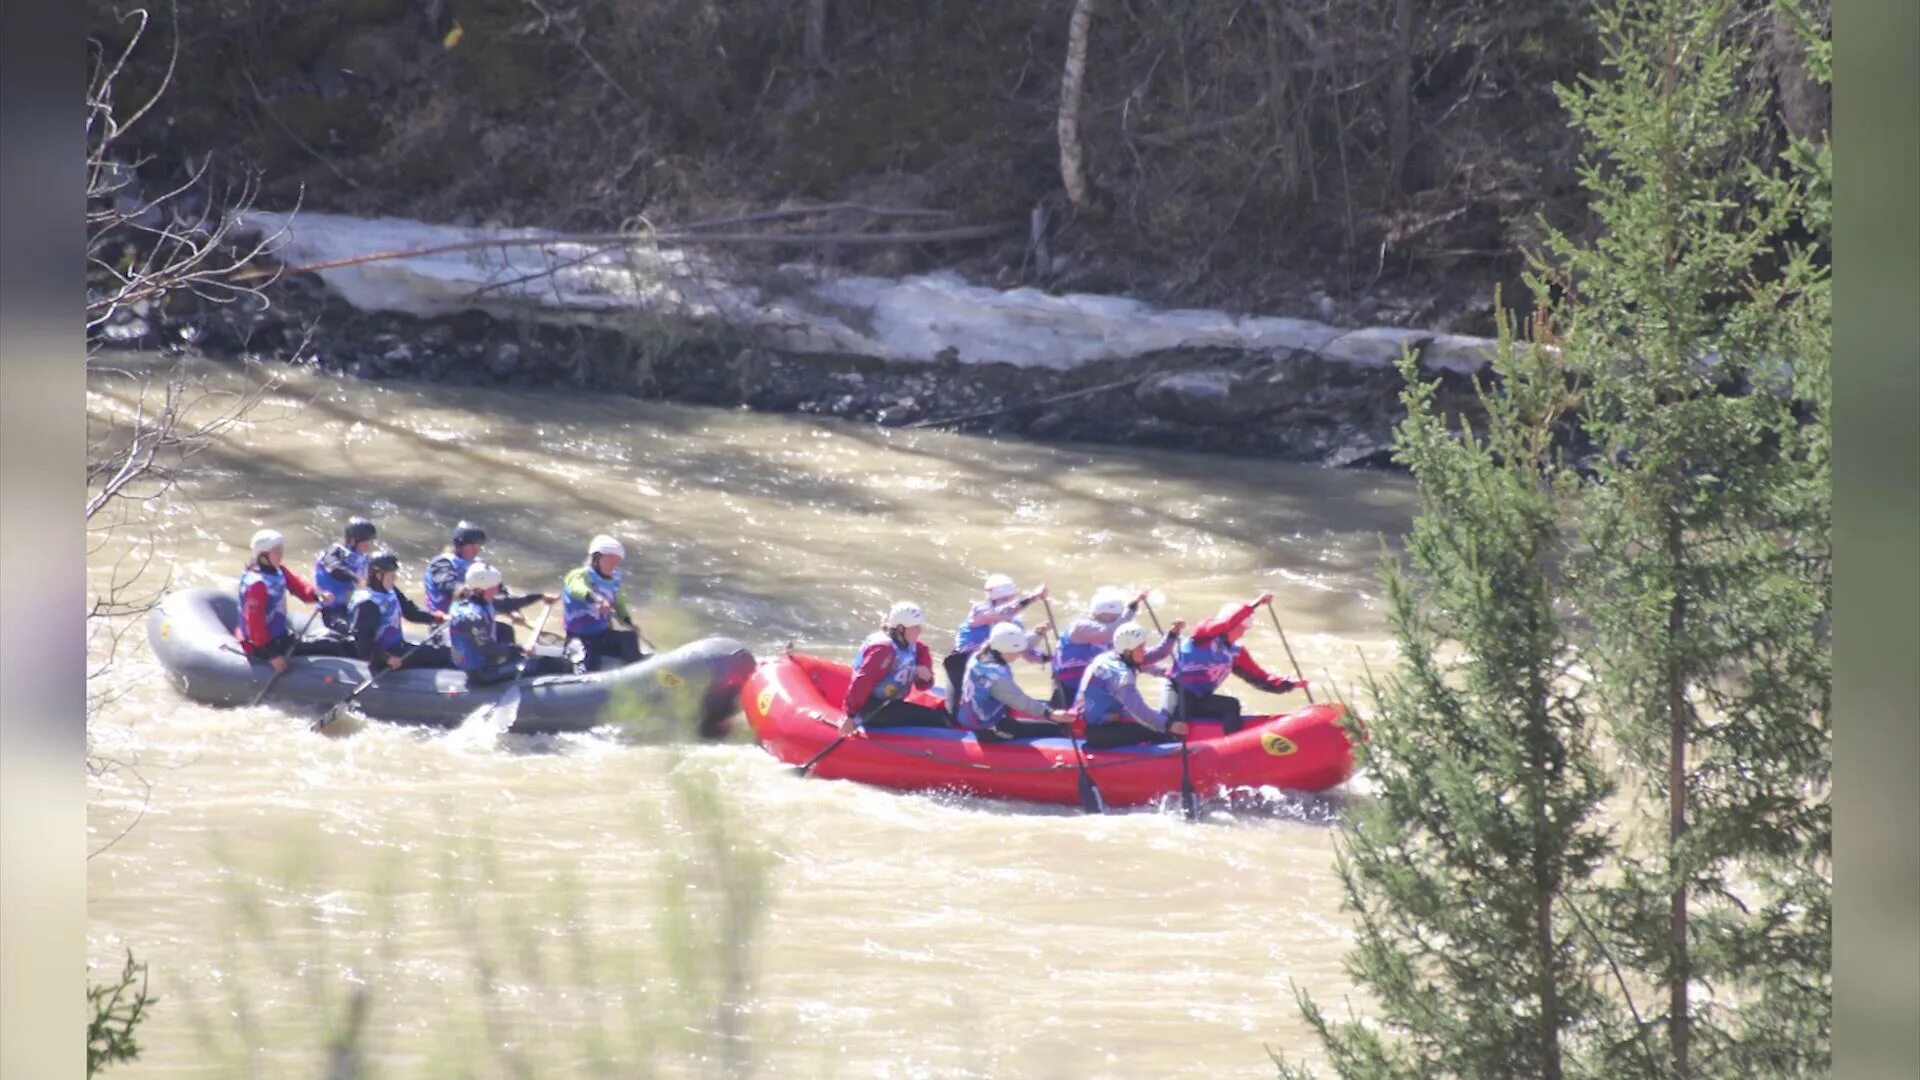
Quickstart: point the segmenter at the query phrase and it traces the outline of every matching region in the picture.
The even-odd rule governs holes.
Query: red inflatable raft
[[[1078,804],[1078,777],[1073,742],[1066,737],[982,744],[970,733],[956,729],[902,728],[857,733],[815,766],[811,774],[906,790],[940,790],[1045,803]],[[1266,786],[1292,791],[1319,792],[1343,782],[1353,771],[1352,745],[1340,721],[1344,707],[1323,703],[1278,716],[1254,717],[1237,733],[1224,736],[1218,723],[1198,722],[1192,726],[1189,748],[1192,781],[1201,798]],[[794,765],[810,760],[836,738],[844,715],[840,707],[850,675],[849,666],[796,653],[760,664],[742,689],[742,708],[763,746],[779,760]],[[1177,744],[1084,751],[1091,775],[1108,806],[1132,806],[1152,803],[1181,790],[1181,747]],[[938,706],[938,696],[917,690],[909,699]]]

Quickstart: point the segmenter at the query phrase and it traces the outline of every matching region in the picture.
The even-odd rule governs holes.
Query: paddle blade
[[[1106,809],[1103,799],[1089,774],[1083,770],[1079,777],[1079,801],[1083,812],[1090,814],[1104,814]]]
[[[517,715],[521,700],[521,691],[517,684],[508,689],[494,706],[490,718],[493,727],[496,732],[503,735],[511,731],[517,719]]]

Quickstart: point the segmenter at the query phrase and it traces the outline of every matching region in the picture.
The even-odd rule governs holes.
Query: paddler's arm
[[[535,593],[522,596],[510,597],[497,597],[492,604],[498,613],[511,614],[533,604],[543,601],[550,603],[557,602],[559,598],[556,594],[546,594]]]
[[[1262,689],[1275,693],[1285,693],[1306,686],[1305,681],[1276,676],[1264,670],[1251,656],[1247,651],[1241,650],[1234,658],[1233,673],[1242,679]]]
[[[843,702],[843,710],[848,718],[848,725],[856,723],[858,714],[867,703],[875,687],[881,680],[887,670],[887,656],[891,651],[890,647],[883,645],[873,645],[864,649],[858,659]]]
[[[1148,650],[1144,655],[1144,663],[1156,664],[1171,655],[1178,642],[1180,633],[1184,627],[1184,620],[1176,619],[1170,626],[1160,642]]]
[[[924,642],[916,642],[916,666],[914,675],[913,684],[916,688],[925,689],[934,686],[933,665],[930,649]]]
[[[1016,710],[1036,717],[1048,717],[1051,709],[1050,703],[1041,701],[1028,695],[1013,678],[1009,677],[994,682],[989,689],[989,693],[995,700]]]
[[[1168,731],[1170,719],[1168,715],[1151,707],[1143,698],[1136,684],[1128,683],[1115,688],[1114,697],[1133,721],[1158,731]]]
[[[408,596],[399,590],[396,586],[393,590],[401,605],[403,617],[406,621],[418,624],[435,624],[445,621],[444,613],[431,612],[418,607]]]

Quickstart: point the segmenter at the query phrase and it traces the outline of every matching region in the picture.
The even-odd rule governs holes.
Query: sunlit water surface
[[[132,948],[161,1000],[141,1030],[142,1057],[120,1076],[322,1075],[330,1044],[354,1045],[380,1075],[613,1075],[718,1073],[741,1064],[777,1076],[1207,1077],[1272,1075],[1267,1047],[1296,1061],[1320,1059],[1291,996],[1296,982],[1343,1014],[1350,929],[1340,910],[1330,821],[1354,794],[1211,811],[1199,825],[1156,811],[1092,818],[1052,809],[915,796],[793,777],[749,742],[695,747],[638,746],[592,737],[511,745],[372,725],[346,739],[310,735],[307,717],[273,707],[221,712],[182,701],[165,683],[134,626],[95,688],[121,691],[93,722],[93,753],[117,764],[93,781],[89,819],[89,948],[96,982]],[[1413,510],[1404,479],[1194,455],[1031,444],[563,393],[506,392],[298,377],[200,456],[177,493],[139,506],[90,564],[96,591],[139,535],[176,586],[232,584],[255,527],[280,527],[302,572],[351,512],[369,512],[407,567],[402,586],[419,598],[419,568],[460,517],[483,523],[510,585],[550,584],[600,530],[622,536],[645,630],[664,645],[725,632],[766,656],[787,645],[842,656],[895,597],[923,602],[939,650],[988,571],[1049,584],[1063,622],[1106,582],[1160,589],[1159,617],[1203,618],[1223,602],[1271,590],[1295,654],[1317,688],[1346,690],[1392,658],[1372,568]],[[729,978],[722,896],[758,881],[765,869],[763,921]],[[88,408],[100,420],[131,401],[128,383],[96,377]],[[1272,625],[1260,621],[1246,643],[1274,671],[1288,667]],[[1297,703],[1239,687],[1255,712]],[[207,366],[217,388],[249,384],[234,368]]]

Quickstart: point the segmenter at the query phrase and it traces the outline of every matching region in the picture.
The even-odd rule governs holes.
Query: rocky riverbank
[[[796,339],[791,306],[776,335],[740,325],[649,313],[586,313],[561,305],[444,305],[454,310],[370,310],[349,302],[332,273],[287,275],[263,292],[267,303],[179,300],[113,329],[113,344],[141,348],[192,348],[214,356],[310,361],[325,370],[367,379],[415,379],[449,384],[571,388],[706,405],[829,416],[890,426],[929,426],[1050,441],[1145,445],[1339,466],[1386,467],[1402,384],[1392,361],[1402,347],[1413,348],[1444,387],[1449,409],[1473,410],[1472,374],[1481,366],[1485,341],[1387,328],[1351,330],[1295,320],[1240,319],[1209,312],[1158,312],[1116,297],[1027,298],[1085,323],[1089,310],[1099,315],[1088,330],[1111,355],[1077,356],[1072,342],[1027,309],[1027,334],[1054,336],[1042,363],[1013,345],[1000,352],[1018,363],[992,359],[993,351],[949,345],[919,359],[885,355],[882,342],[859,352],[824,346],[816,327]],[[1258,347],[1210,346],[1207,333],[1181,331],[1168,346],[1126,351],[1128,340],[1159,342],[1166,319],[1178,326],[1224,324]],[[964,346],[982,330],[949,312],[951,341]],[[880,340],[875,313],[838,313]],[[973,289],[987,303],[1011,294]]]

